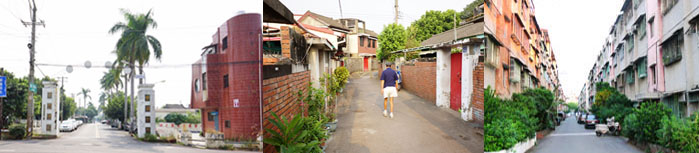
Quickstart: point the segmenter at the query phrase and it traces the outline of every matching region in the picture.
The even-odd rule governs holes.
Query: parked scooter
[[[596,124],[595,132],[598,137],[604,134],[610,133],[611,134],[615,136],[621,135],[620,134],[621,129],[619,123],[615,121],[614,117],[612,117],[607,119],[607,123],[605,124]]]

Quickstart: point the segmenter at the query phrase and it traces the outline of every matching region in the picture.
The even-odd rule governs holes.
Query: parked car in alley
[[[596,117],[596,116],[592,114],[588,114],[586,117],[585,122],[585,128],[588,129],[594,129],[596,124],[600,122],[599,121]]]
[[[583,113],[580,113],[577,117],[577,123],[580,124],[584,124],[585,122],[585,121],[587,114]]]

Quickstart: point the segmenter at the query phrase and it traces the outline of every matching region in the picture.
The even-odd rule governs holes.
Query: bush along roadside
[[[626,117],[622,131],[624,135],[639,144],[656,144],[676,152],[685,153],[694,153],[699,151],[699,118],[697,113],[688,118],[678,118],[671,114],[671,110],[664,103],[647,101],[648,102],[643,102],[639,108],[635,108],[631,114]]]
[[[511,148],[518,143],[533,138],[538,128],[543,126],[537,116],[538,112],[536,102],[534,96],[529,96],[537,92],[530,92],[530,94],[512,94],[512,100],[502,99],[498,98],[495,94],[495,91],[488,87],[485,91],[484,95],[485,109],[485,118],[484,127],[485,131],[484,142],[485,143],[484,150],[485,152],[489,152],[503,150]]]

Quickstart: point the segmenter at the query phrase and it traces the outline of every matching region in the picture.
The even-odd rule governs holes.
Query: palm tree
[[[133,14],[127,10],[121,8],[121,11],[125,18],[126,22],[117,22],[109,31],[110,35],[121,31],[121,36],[116,45],[117,62],[127,61],[130,68],[135,71],[135,65],[137,61],[139,70],[139,74],[143,74],[143,66],[149,62],[151,52],[150,48],[152,48],[156,59],[160,61],[162,54],[162,50],[161,45],[158,39],[146,33],[149,28],[156,28],[157,24],[151,17],[152,14],[150,10],[145,14]],[[143,83],[142,78],[139,83]]]
[[[82,88],[81,92],[77,94],[79,95],[83,95],[83,106],[87,106],[85,104],[87,103],[86,99],[89,98],[91,99],[91,97],[92,96],[88,95],[90,91],[90,89]]]
[[[122,84],[122,80],[120,76],[119,76],[121,72],[121,69],[113,68],[114,69],[110,69],[109,72],[104,72],[104,74],[102,78],[100,80],[101,88],[107,91],[112,92],[112,90],[118,90],[118,87]]]

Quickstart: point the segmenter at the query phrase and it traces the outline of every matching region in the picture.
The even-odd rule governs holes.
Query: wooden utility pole
[[[394,23],[397,24],[398,24],[399,13],[398,8],[398,0],[395,0],[395,12]]]
[[[26,26],[31,24],[32,30],[31,35],[32,35],[30,44],[27,45],[30,50],[30,59],[29,64],[30,62],[29,84],[30,86],[34,84],[34,80],[35,50],[35,43],[36,25],[44,25],[43,21],[39,22],[36,22],[36,13],[37,9],[34,0],[29,3],[30,8],[31,18],[31,22],[27,22],[21,21]],[[27,119],[27,133],[26,137],[30,140],[33,133],[33,129],[34,107],[34,94],[31,90],[28,95]]]

